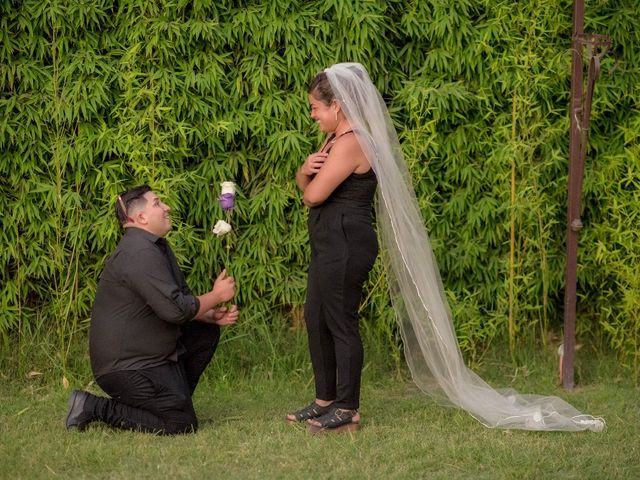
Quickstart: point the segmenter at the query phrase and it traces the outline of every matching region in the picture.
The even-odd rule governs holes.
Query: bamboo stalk
[[[512,355],[515,351],[515,294],[514,290],[515,278],[515,224],[516,220],[515,215],[516,185],[516,157],[515,153],[516,143],[516,115],[517,111],[516,102],[516,96],[514,92],[512,107],[512,142],[514,149],[511,162],[511,198],[510,221],[510,244],[509,267],[509,307],[508,324],[509,348]]]

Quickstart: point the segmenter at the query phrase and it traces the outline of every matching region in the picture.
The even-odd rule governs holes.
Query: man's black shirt
[[[176,361],[182,347],[179,343],[180,325],[193,319],[200,307],[199,301],[189,290],[172,251],[165,239],[138,228],[128,228],[116,249],[108,260],[100,278],[92,312],[90,331],[90,353],[92,369],[95,377],[116,371],[145,369],[161,365],[170,361]]]

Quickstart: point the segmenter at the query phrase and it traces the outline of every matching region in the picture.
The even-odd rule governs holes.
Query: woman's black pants
[[[308,223],[311,246],[311,260],[308,273],[307,296],[305,306],[305,315],[311,359],[315,378],[316,398],[333,402],[335,406],[347,409],[359,408],[360,386],[364,352],[360,334],[358,312],[362,296],[363,286],[374,263],[378,250],[376,235],[372,225],[370,209],[353,209],[340,205],[329,205],[310,210]]]

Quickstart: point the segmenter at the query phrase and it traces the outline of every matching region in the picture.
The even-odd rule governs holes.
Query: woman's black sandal
[[[297,411],[287,414],[294,416],[296,420],[289,419],[287,415],[287,422],[300,422],[320,417],[328,413],[332,409],[331,405],[325,406],[321,406],[314,402],[309,405]]]
[[[330,411],[320,417],[313,419],[319,424],[308,423],[310,432],[313,433],[317,433],[323,431],[339,432],[344,431],[356,431],[360,428],[359,420],[354,420],[358,413],[357,410],[343,409],[336,407],[332,407]]]

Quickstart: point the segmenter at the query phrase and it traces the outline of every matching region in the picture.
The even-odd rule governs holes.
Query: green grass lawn
[[[287,380],[255,372],[252,379],[233,379],[213,365],[196,392],[195,401],[201,428],[194,436],[162,437],[113,430],[97,424],[84,433],[65,431],[63,424],[69,392],[52,379],[16,380],[3,375],[0,391],[0,477],[5,478],[267,478],[433,478],[437,479],[484,478],[640,479],[640,391],[613,359],[605,359],[604,364],[592,359],[589,369],[577,370],[585,385],[569,393],[558,388],[551,358],[541,366],[511,367],[507,361],[488,360],[480,373],[495,386],[516,388],[521,393],[558,394],[586,413],[603,416],[608,423],[605,432],[557,433],[495,430],[486,428],[463,411],[439,406],[416,390],[410,382],[369,365],[365,370],[361,409],[363,428],[356,433],[310,435],[301,425],[290,425],[283,421],[285,412],[308,402],[313,395],[309,371],[298,371]],[[100,392],[94,384],[89,389]]]

